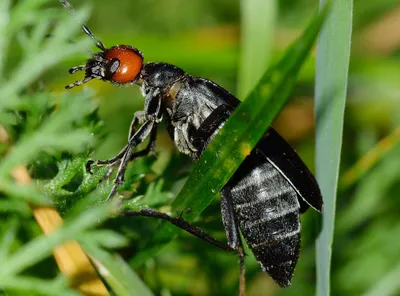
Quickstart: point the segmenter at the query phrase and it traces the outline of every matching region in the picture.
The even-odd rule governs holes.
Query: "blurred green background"
[[[369,291],[378,281],[400,277],[400,162],[398,141],[400,137],[400,3],[395,0],[368,1],[354,0],[354,21],[347,107],[346,112],[332,264],[332,295],[360,295]],[[205,77],[214,81],[236,95],[246,93],[246,62],[256,58],[247,52],[241,20],[245,15],[243,1],[229,0],[124,0],[110,1],[99,0],[95,1],[70,1],[77,9],[83,4],[93,7],[87,25],[105,45],[128,44],[142,50],[146,61],[163,61],[179,66],[192,75]],[[170,244],[156,257],[135,269],[149,287],[158,295],[236,295],[238,290],[238,267],[237,258],[182,232],[181,236]],[[113,156],[125,145],[130,122],[135,111],[142,109],[143,99],[137,87],[120,88],[98,81],[92,81],[86,87],[93,88],[103,124],[104,137],[96,143],[94,158],[108,158]],[[314,81],[314,56],[312,56],[302,71],[291,100],[273,125],[295,148],[308,165],[313,169],[314,155],[314,126],[313,103]],[[317,226],[318,214],[310,210],[303,216],[302,253],[294,275],[293,284],[289,289],[280,289],[261,269],[250,253],[247,259],[247,286],[249,295],[311,295],[315,293],[315,259],[314,244],[318,231]],[[305,0],[269,0],[270,12],[264,16],[271,34],[257,40],[252,46],[265,48],[267,54],[259,59],[261,68],[269,66],[302,31],[318,5],[317,1]],[[192,164],[188,158],[177,153],[163,127],[157,138],[157,159],[152,166],[151,180],[163,180],[162,192],[170,197],[179,192]],[[135,261],[135,253],[157,230],[157,221],[141,218],[120,218],[109,222],[109,226],[128,234],[132,242],[121,253],[130,263]],[[52,68],[41,77],[40,82],[44,89],[63,93],[63,86],[81,78],[80,73],[71,78],[67,70],[87,59],[87,52]],[[203,214],[197,225],[224,241],[224,233],[219,212],[219,201],[215,201]],[[54,7],[61,5],[54,0]],[[138,193],[146,190],[138,187]]]

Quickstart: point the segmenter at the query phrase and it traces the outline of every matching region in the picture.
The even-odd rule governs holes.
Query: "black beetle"
[[[165,219],[198,236],[224,249],[237,251],[241,259],[241,278],[244,279],[243,250],[239,229],[261,266],[281,287],[289,287],[300,250],[300,215],[310,206],[318,211],[322,211],[323,205],[321,193],[316,180],[294,150],[273,128],[269,128],[263,137],[221,191],[221,205],[222,219],[228,241],[227,248],[180,218],[172,218],[165,214],[149,209],[136,212],[126,212],[127,215],[135,215],[150,216]],[[119,166],[114,186],[109,195],[109,199],[116,193],[118,186],[122,183],[127,164],[134,158],[147,155],[154,147],[158,122],[165,121],[170,136],[179,151],[190,156],[193,160],[198,160],[205,148],[240,103],[238,99],[217,84],[207,79],[194,77],[173,65],[159,62],[143,63],[143,54],[137,49],[127,45],[119,45],[107,48],[93,34],[86,25],[82,25],[83,31],[93,39],[101,52],[96,53],[83,65],[69,69],[71,74],[81,70],[85,71],[85,78],[67,86],[67,90],[96,78],[117,85],[138,84],[145,99],[144,110],[135,113],[131,125],[127,144],[116,157],[106,160],[88,161],[87,169],[100,165]],[[149,136],[149,145],[143,150],[134,152],[134,148]],[[74,14],[74,10],[66,0],[59,1]]]

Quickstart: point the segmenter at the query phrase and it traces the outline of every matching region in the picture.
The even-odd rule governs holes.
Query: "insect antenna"
[[[85,24],[81,23],[82,29],[84,33],[94,40],[97,47],[103,51],[107,50],[106,49],[106,48],[102,42],[96,38],[94,34],[92,32]],[[67,9],[74,15],[76,15],[76,12],[72,5],[66,0],[59,0],[62,5]]]

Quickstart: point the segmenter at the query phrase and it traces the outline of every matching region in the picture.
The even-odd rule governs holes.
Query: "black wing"
[[[300,223],[299,214],[307,209],[309,203],[314,209],[322,210],[322,200],[319,188],[313,176],[297,154],[284,139],[279,136],[271,127],[250,154],[243,162],[224,188],[221,201],[222,218],[228,239],[229,245],[233,246],[237,245],[237,238],[231,235],[237,233],[236,228],[240,229],[248,245],[261,265],[262,269],[267,272],[282,288],[290,285],[292,275],[300,253]],[[232,205],[230,210],[223,206],[228,203]],[[232,209],[235,214],[232,219]]]
[[[258,152],[264,155],[267,159],[285,178],[293,187],[300,197],[299,201],[301,206],[301,213],[305,210],[304,203],[306,203],[319,212],[323,210],[323,201],[320,189],[314,177],[307,167],[298,155],[288,143],[272,128],[270,128],[257,145]]]
[[[244,238],[264,271],[268,273],[282,288],[290,285],[293,272],[299,257],[300,249],[300,234],[301,230],[300,219],[300,205],[298,195],[294,188],[278,170],[270,163],[266,157],[255,149],[245,160],[221,192],[221,209],[223,222],[227,235],[229,245],[233,246],[238,245],[237,239],[231,235],[237,233],[236,229],[240,228]],[[226,204],[231,204],[235,217],[231,218],[232,210],[227,209]]]

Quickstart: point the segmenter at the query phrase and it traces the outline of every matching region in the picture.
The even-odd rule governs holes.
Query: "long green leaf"
[[[1,295],[41,295],[74,296],[78,296],[82,294],[75,291],[68,287],[68,283],[66,279],[61,277],[54,279],[56,280],[41,279],[33,277],[23,276],[17,276],[10,278],[1,286],[3,290],[8,292]],[[20,292],[14,294],[16,291]]]
[[[66,222],[63,226],[49,236],[41,236],[31,241],[23,246],[6,259],[2,264],[7,267],[0,270],[0,287],[8,279],[29,267],[39,262],[51,254],[52,250],[57,246],[66,241],[74,239],[81,233],[87,229],[96,226],[100,221],[104,220],[113,213],[109,205],[102,205],[84,213],[70,222]]]
[[[327,5],[321,14],[316,15],[301,37],[290,47],[284,56],[275,66],[266,72],[256,87],[245,101],[236,109],[234,113],[215,137],[201,157],[183,188],[172,205],[174,212],[183,212],[183,217],[191,223],[207,206],[228,181],[238,167],[264,134],[275,117],[288,100],[291,91],[295,83],[297,75],[309,52],[318,34],[324,20],[327,9]],[[164,244],[168,242],[177,234],[177,229],[171,225],[164,223],[150,245],[135,258],[134,264],[137,265],[154,256]],[[189,207],[191,211],[186,212]]]
[[[317,241],[317,295],[330,295],[330,266],[334,226],[336,196],[342,139],[343,121],[347,88],[347,83],[350,52],[350,43],[352,24],[352,0],[333,0],[331,12],[323,28],[318,42],[317,57],[316,88],[316,116],[317,120],[316,141],[316,161],[317,177],[324,199],[323,229]],[[326,1],[320,0],[321,6]]]
[[[86,240],[82,243],[84,248],[90,255],[96,268],[103,278],[112,289],[115,294],[119,296],[152,296],[153,294],[145,284],[141,280],[125,261],[116,254],[112,255],[107,252],[102,250],[90,242]]]
[[[5,0],[0,3],[0,83],[3,79],[3,66],[8,44],[8,39],[5,32],[6,32],[6,28],[8,24],[10,16],[9,14],[10,2],[9,0]]]

